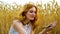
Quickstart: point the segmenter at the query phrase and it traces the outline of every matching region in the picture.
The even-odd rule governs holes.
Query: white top
[[[27,33],[30,34],[31,32],[31,28],[30,24],[25,24],[27,25],[23,26]],[[11,26],[9,33],[10,34],[20,34]]]

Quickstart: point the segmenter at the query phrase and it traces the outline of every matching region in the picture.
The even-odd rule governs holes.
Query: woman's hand
[[[58,21],[55,21],[53,22],[44,28],[48,31],[52,29],[56,26],[57,22]]]
[[[56,26],[57,22],[58,21],[55,21],[53,22],[47,26],[43,27],[45,28],[38,34],[44,34],[49,31],[51,30]]]

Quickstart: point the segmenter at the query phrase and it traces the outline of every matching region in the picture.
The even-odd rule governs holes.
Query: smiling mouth
[[[33,18],[34,18],[34,16],[30,16]]]

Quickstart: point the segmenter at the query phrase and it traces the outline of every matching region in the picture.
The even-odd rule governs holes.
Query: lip
[[[34,18],[34,16],[30,16],[33,18]]]

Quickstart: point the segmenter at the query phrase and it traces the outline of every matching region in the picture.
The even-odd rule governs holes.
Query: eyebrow
[[[32,11],[34,10],[29,10]],[[35,12],[36,12],[36,11],[35,10]]]

